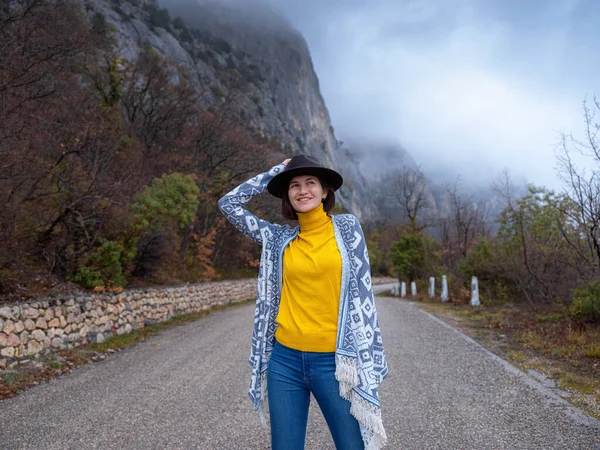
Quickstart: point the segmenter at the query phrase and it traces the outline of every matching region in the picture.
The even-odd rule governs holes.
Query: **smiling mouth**
[[[304,202],[312,200],[312,198],[301,198],[296,201],[298,202]]]

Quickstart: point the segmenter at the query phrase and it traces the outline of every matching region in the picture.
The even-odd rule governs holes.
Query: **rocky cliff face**
[[[159,5],[153,0],[81,0],[90,21],[105,21],[122,56],[131,61],[139,57],[145,47],[149,46],[191,75],[189,79],[201,94],[206,107],[213,105],[235,92],[241,115],[249,126],[279,139],[283,143],[282,154],[286,156],[302,152],[313,155],[327,165],[341,172],[345,179],[345,184],[337,197],[347,209],[360,217],[372,216],[375,211],[366,194],[366,184],[357,164],[338,143],[319,86],[307,45],[302,36],[277,15],[259,2],[227,3],[204,0],[197,1],[175,0]],[[180,76],[174,71],[174,79]]]

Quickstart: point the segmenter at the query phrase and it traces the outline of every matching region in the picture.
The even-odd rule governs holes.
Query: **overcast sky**
[[[397,141],[430,173],[448,165],[468,180],[471,166],[474,179],[490,180],[506,166],[516,177],[525,176],[529,182],[554,188],[558,186],[554,154],[559,133],[582,130],[582,102],[586,96],[600,95],[600,0],[270,0],[304,36],[309,45],[317,74],[338,138],[347,139],[354,136]]]

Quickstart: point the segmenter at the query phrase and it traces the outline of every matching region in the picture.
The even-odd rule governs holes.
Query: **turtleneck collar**
[[[304,213],[297,213],[298,218],[301,231],[309,231],[317,228],[323,225],[328,222],[330,218],[324,210],[323,204],[322,202],[319,206],[312,210]]]

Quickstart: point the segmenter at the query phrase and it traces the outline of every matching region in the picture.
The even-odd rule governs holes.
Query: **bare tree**
[[[570,201],[563,203],[563,211],[580,231],[581,239],[571,239],[565,234],[569,244],[578,254],[588,268],[587,278],[596,279],[600,276],[600,123],[597,118],[600,111],[600,101],[594,97],[591,107],[586,99],[583,103],[585,136],[583,140],[577,139],[571,134],[561,136],[560,153],[558,157],[560,175],[564,185],[564,193]],[[578,166],[573,157],[576,153],[592,163],[583,168]]]
[[[487,208],[485,202],[477,202],[472,195],[468,195],[465,199],[460,189],[460,178],[452,185],[447,185],[446,190],[449,208],[448,215],[439,219],[441,230],[441,238],[442,244],[445,250],[444,254],[447,264],[456,269],[459,261],[467,256],[467,255],[474,246],[478,239],[487,235]]]
[[[427,194],[427,184],[425,176],[420,167],[412,168],[405,165],[402,168],[387,175],[382,181],[388,197],[394,204],[400,208],[401,214],[404,218],[408,219],[408,224],[411,231],[416,233],[428,227],[430,224],[424,213],[432,206]]]

